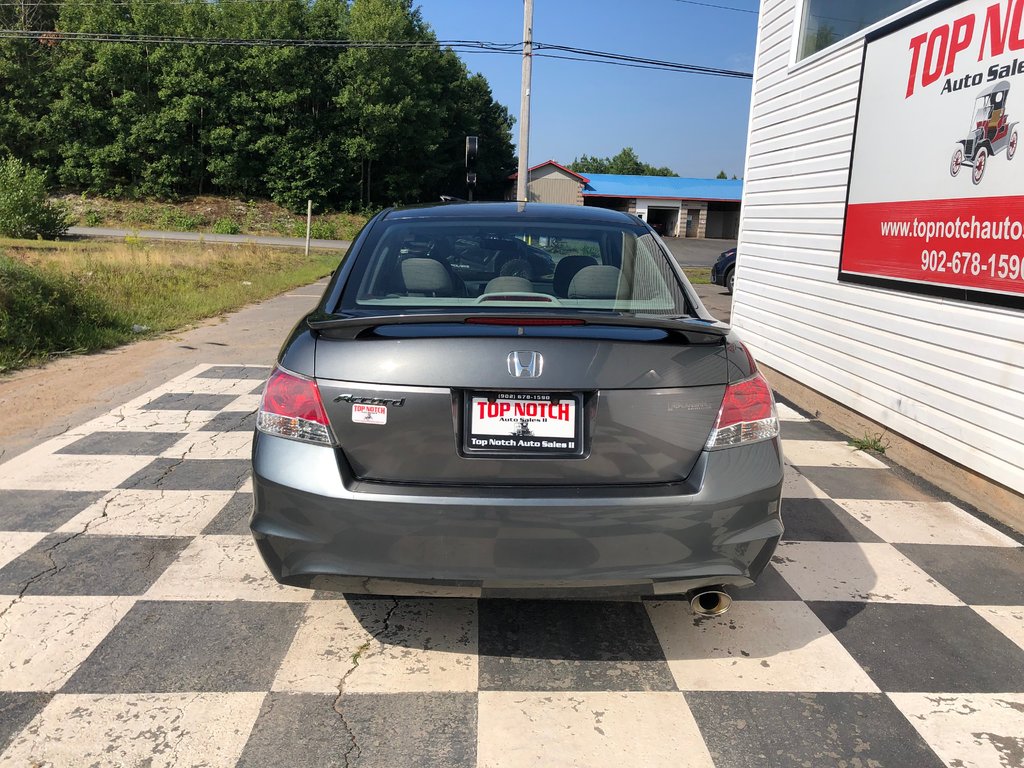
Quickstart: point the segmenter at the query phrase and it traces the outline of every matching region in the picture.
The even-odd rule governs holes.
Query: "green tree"
[[[728,176],[724,170],[721,170],[716,177],[716,179],[724,180],[728,179]]]
[[[471,75],[455,53],[443,49],[410,0],[245,0],[66,0],[58,4],[0,4],[0,23],[18,28],[17,8],[49,8],[50,28],[61,30],[45,42],[0,40],[0,150],[31,161],[65,187],[115,195],[175,196],[214,193],[270,198],[298,211],[310,197],[320,210],[435,199],[438,194],[464,191],[463,147],[466,134],[480,136],[479,191],[497,197],[514,167],[510,116],[480,75]],[[98,43],[62,38],[62,32],[96,32],[197,38],[354,39],[418,44],[387,49],[339,49],[296,46],[246,46]]]
[[[568,166],[574,172],[584,174],[590,173],[599,174],[603,173],[623,175],[678,176],[673,170],[667,167],[656,167],[640,160],[635,150],[631,147],[626,147],[613,157],[607,158],[590,157],[586,155],[576,159]]]

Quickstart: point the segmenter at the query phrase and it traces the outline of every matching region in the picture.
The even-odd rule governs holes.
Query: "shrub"
[[[83,219],[85,225],[91,227],[96,227],[101,225],[104,219],[101,213],[94,209],[89,209],[84,212]]]
[[[203,215],[199,214],[192,215],[172,208],[165,208],[160,215],[157,224],[160,228],[169,230],[180,231],[194,231],[202,227],[207,224],[207,220]]]
[[[72,222],[70,213],[64,205],[52,203],[47,198],[44,174],[11,156],[0,162],[0,235],[21,239],[54,239],[66,233]]]
[[[314,219],[311,224],[310,233],[312,239],[332,240],[337,238],[337,231],[335,226],[331,222],[320,219]],[[299,238],[304,238],[306,233],[306,223],[303,219],[302,221],[294,221],[291,226],[291,236]]]
[[[213,228],[213,232],[216,234],[234,235],[240,233],[241,229],[238,223],[230,218],[221,218],[214,223]]]

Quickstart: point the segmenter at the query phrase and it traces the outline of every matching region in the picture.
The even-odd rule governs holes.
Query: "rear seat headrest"
[[[604,265],[600,266],[588,266],[583,268],[573,277],[568,290],[568,298],[583,299],[613,299],[617,298],[620,276],[620,270],[616,267]]]
[[[401,262],[401,274],[405,289],[410,294],[419,294],[448,297],[453,295],[453,284],[450,276],[441,263],[434,259],[428,258],[409,258]]]
[[[499,276],[489,281],[485,288],[484,293],[515,292],[534,292],[534,287],[532,282],[523,277],[513,276]]]

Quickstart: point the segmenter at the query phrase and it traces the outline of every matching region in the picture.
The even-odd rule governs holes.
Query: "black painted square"
[[[228,503],[204,529],[203,533],[207,535],[217,534],[222,535],[244,535],[250,533],[249,521],[253,508],[253,494],[240,492],[234,494]]]
[[[236,490],[245,482],[251,471],[250,461],[243,459],[202,459],[184,460],[169,458],[158,458],[138,472],[124,481],[119,487],[136,489],[213,491]]]
[[[106,455],[148,455],[157,456],[184,438],[181,433],[167,433],[144,431],[118,431],[116,432],[94,432],[61,449],[56,453],[67,454]]]
[[[824,499],[795,499],[783,498],[781,511],[785,532],[782,539],[789,541],[854,542],[869,543],[877,543],[883,540],[833,501]]]
[[[923,768],[942,768],[943,764],[890,700],[882,694],[832,693],[692,692],[686,698],[715,764],[732,768],[804,768],[808,766],[885,766]]]
[[[200,431],[226,432],[233,431],[240,431],[251,432],[255,429],[256,417],[256,411],[222,411],[201,427]]]
[[[229,379],[266,379],[269,375],[272,369],[270,366],[243,366],[219,365],[207,369],[194,378]]]
[[[638,602],[595,602],[480,600],[479,605],[479,677],[481,690],[620,690],[624,691],[675,690],[675,685],[656,635],[642,604]]]
[[[818,467],[802,466],[800,471],[808,480],[821,489],[832,499],[862,499],[881,500],[932,501],[931,497],[901,478],[890,469],[835,467]]]
[[[966,603],[973,605],[1024,605],[1024,548],[917,544],[900,544],[895,547],[942,585]]]
[[[305,605],[293,603],[207,601],[139,601],[97,647],[66,684],[64,692],[89,693],[139,693],[201,691],[268,691],[278,668],[292,642]]]
[[[874,603],[814,602],[808,604],[818,617],[846,648],[883,692],[936,692],[957,693],[1024,692],[1024,651],[966,606],[901,605]]]
[[[41,491],[20,490],[2,490],[0,494],[0,531],[34,531],[49,532],[54,531],[96,501],[105,496],[104,492]]]
[[[143,410],[172,410],[195,411],[220,411],[237,399],[237,395],[202,394],[192,393],[168,393],[161,395],[142,407]]]
[[[339,727],[351,732],[356,747],[348,754],[350,765],[360,768],[434,768],[441,765],[447,768],[474,768],[477,764],[477,698],[474,693],[442,693],[364,694],[343,695],[337,705],[341,712],[338,717]]]
[[[353,743],[340,716],[333,708],[338,694],[286,693],[271,692],[267,695],[241,756],[234,768],[263,768],[281,763],[283,745],[296,745],[297,740],[301,739],[301,758],[289,761],[292,765],[306,765],[321,768],[345,768],[358,764],[346,761],[354,757]],[[301,723],[301,734],[296,729],[297,723]]]
[[[25,595],[140,595],[147,590],[190,542],[187,537],[159,537],[115,536],[71,533],[67,534],[51,534],[0,570],[0,594],[18,594],[28,584]]]

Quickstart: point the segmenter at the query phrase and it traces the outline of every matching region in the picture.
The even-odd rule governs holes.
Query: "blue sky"
[[[632,145],[644,162],[669,167],[684,176],[707,177],[722,171],[742,176],[749,114],[750,81],[537,58],[533,70],[530,165],[549,159],[568,163],[581,154],[608,156]],[[752,70],[758,16],[668,0],[535,0],[534,40],[748,72]],[[509,42],[522,40],[523,0],[417,0],[423,16],[441,39],[468,39]],[[519,117],[521,57],[473,53],[461,55],[471,70],[482,73],[490,82],[495,98]],[[757,11],[759,0],[706,0],[713,3]]]

